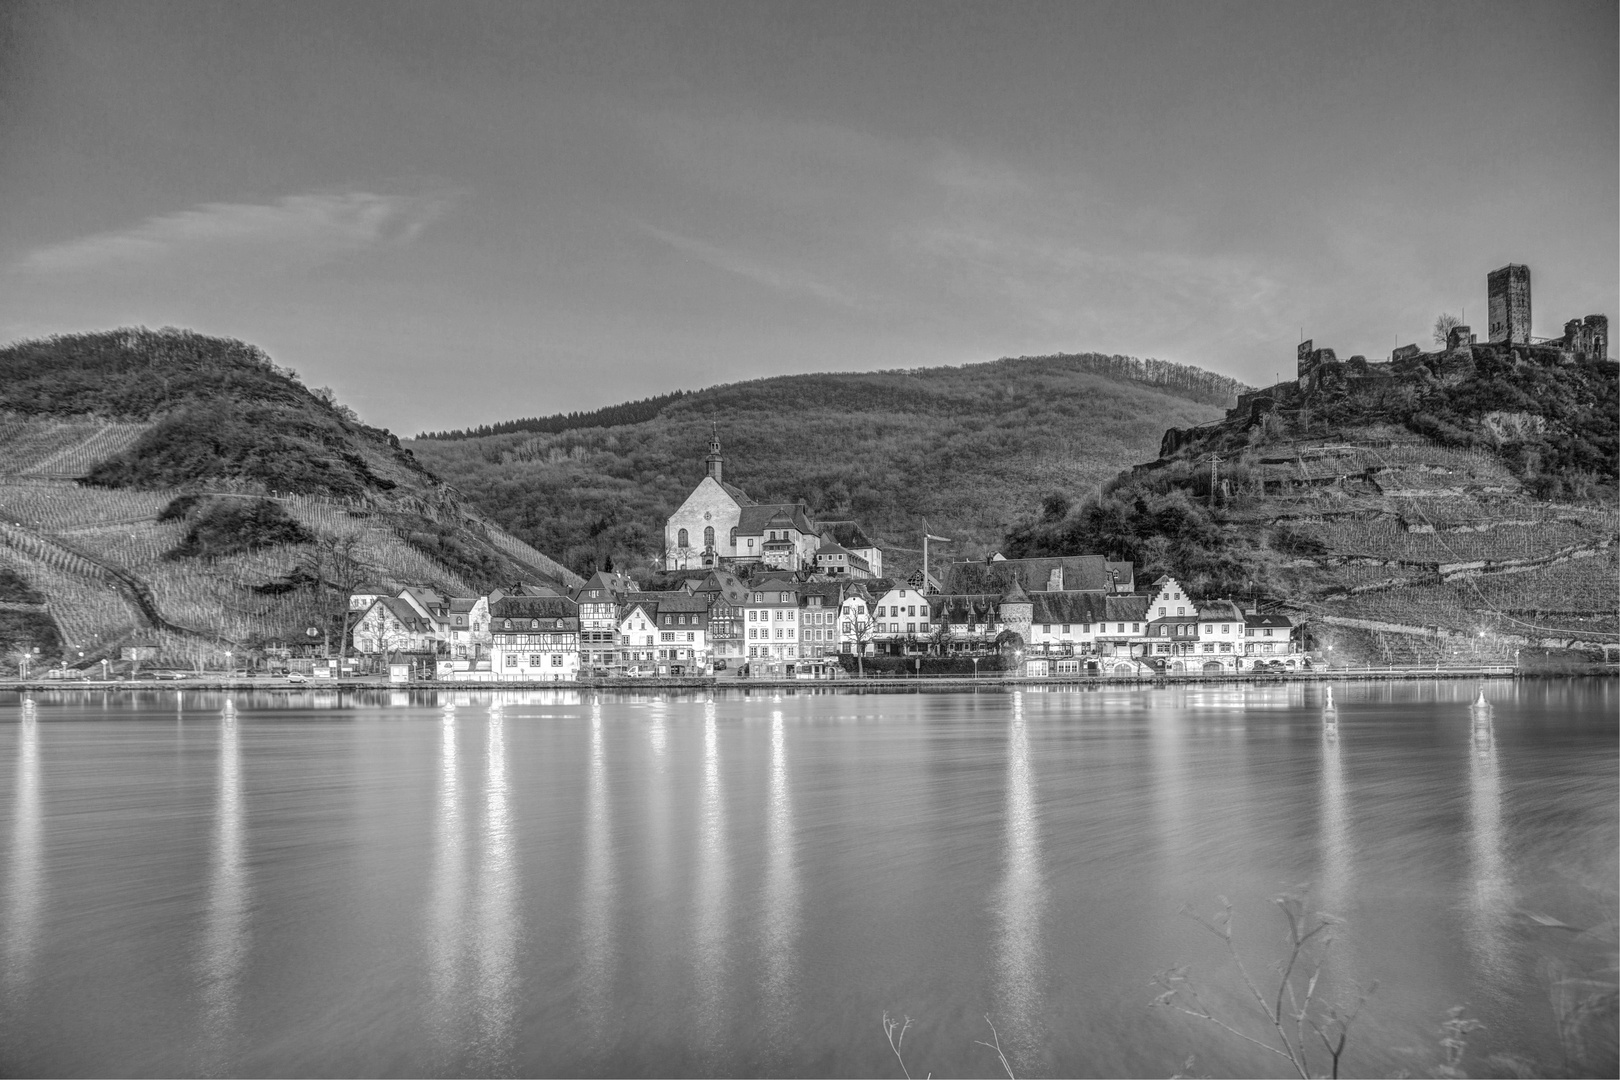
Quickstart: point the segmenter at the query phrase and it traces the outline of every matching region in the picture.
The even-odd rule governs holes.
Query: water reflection
[[[516,884],[504,717],[491,715],[487,722],[485,801],[477,918],[476,983],[474,990],[476,1038],[472,1058],[478,1072],[511,1071],[516,1003]]]
[[[783,711],[772,711],[767,862],[765,869],[765,903],[763,983],[764,1012],[771,1056],[775,1065],[783,1065],[796,1017],[797,952],[799,933],[799,888],[796,851],[793,834],[793,806],[789,782]]]
[[[1015,1063],[1023,1062],[1025,1069],[1042,1045],[1038,1022],[1041,1011],[1042,962],[1041,919],[1044,895],[1034,777],[1031,768],[1022,692],[1013,693],[1014,716],[1008,731],[1007,783],[1004,840],[1006,863],[999,891],[997,961],[997,1010],[1007,1047]]]
[[[1466,904],[1469,929],[1469,942],[1481,974],[1499,990],[1507,990],[1511,980],[1509,946],[1512,888],[1507,869],[1496,742],[1492,725],[1488,722],[1474,724],[1468,752],[1469,760],[1470,886]]]
[[[611,994],[613,969],[612,932],[612,911],[614,880],[611,852],[610,812],[607,787],[602,710],[600,701],[593,701],[591,711],[591,731],[586,814],[585,859],[581,883],[581,1005],[597,1043],[610,1029]]]
[[[39,731],[36,706],[32,699],[25,699],[18,729],[19,743],[14,801],[13,840],[9,872],[10,900],[5,937],[5,970],[0,975],[8,997],[18,993],[28,984],[44,896],[41,843],[42,813],[40,782]]]
[[[206,912],[200,964],[203,1003],[202,1034],[206,1054],[217,1071],[223,1071],[238,1020],[240,986],[247,954],[249,890],[246,866],[239,722],[234,704],[227,699],[219,724],[219,777]]]
[[[461,972],[466,924],[464,910],[465,878],[464,825],[461,809],[457,747],[458,726],[453,716],[446,716],[441,723],[440,750],[433,874],[428,933],[429,957],[430,1020],[436,1027],[441,1048],[454,1038],[444,1026],[458,1014],[461,1001]]]
[[[715,703],[711,700],[705,705],[702,805],[697,874],[696,919],[693,946],[694,951],[697,1030],[704,1046],[718,1048],[722,1041],[723,996],[726,972],[725,944],[729,926],[727,846]]]

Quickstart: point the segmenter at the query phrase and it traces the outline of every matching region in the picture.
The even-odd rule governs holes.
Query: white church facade
[[[666,522],[664,542],[664,566],[666,570],[692,570],[753,563],[770,569],[794,572],[817,569],[817,555],[827,539],[804,503],[755,503],[743,490],[723,480],[724,464],[718,432],[711,436],[704,477]],[[881,572],[881,551],[861,534],[862,548],[850,548]]]

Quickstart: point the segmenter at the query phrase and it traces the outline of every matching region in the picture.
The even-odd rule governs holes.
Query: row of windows
[[[662,615],[663,626],[671,626],[675,625],[682,626],[688,625],[688,614],[679,614],[673,615],[666,613]],[[700,625],[699,620],[699,615],[694,613],[690,617],[692,626]]]
[[[791,645],[784,646],[757,646],[749,648],[749,657],[753,659],[775,657],[787,659],[795,659],[797,654],[795,646]]]
[[[660,640],[667,643],[679,640],[683,640],[689,642],[695,641],[695,632],[689,631],[685,632],[683,637],[680,632],[663,632],[660,636]]]
[[[526,667],[537,667],[546,666],[546,658],[544,654],[528,654]],[[505,657],[504,666],[508,669],[518,668],[519,655],[508,653]],[[549,657],[549,666],[553,668],[559,668],[563,666],[563,656],[559,653],[551,653]]]

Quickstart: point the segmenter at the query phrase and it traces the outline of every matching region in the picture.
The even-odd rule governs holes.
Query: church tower
[[[712,431],[709,447],[709,453],[706,460],[706,474],[718,483],[722,482],[723,459],[721,453],[721,445],[716,425]]]
[[[1489,341],[1524,345],[1530,341],[1531,323],[1531,282],[1529,269],[1526,265],[1511,264],[1488,274],[1488,313]]]

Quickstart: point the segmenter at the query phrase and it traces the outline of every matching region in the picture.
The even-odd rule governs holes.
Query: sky
[[[1377,360],[1405,342],[1426,343],[1439,312],[1461,314],[1483,336],[1486,273],[1511,261],[1531,266],[1535,334],[1557,336],[1570,316],[1620,313],[1620,116],[1615,3],[898,3],[246,3],[12,3],[0,5],[0,341],[125,325],[180,326],[255,342],[311,386],[330,386],[369,422],[408,434],[600,406],[679,389],[785,373],[909,368],[1061,352],[1123,353],[1203,366],[1258,386],[1291,371],[1299,338]]]

